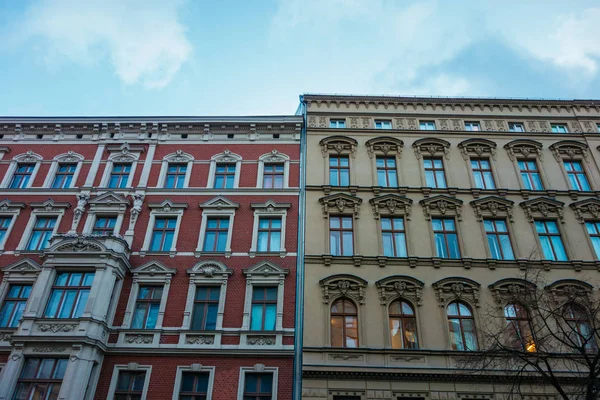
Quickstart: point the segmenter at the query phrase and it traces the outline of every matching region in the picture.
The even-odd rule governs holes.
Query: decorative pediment
[[[570,206],[573,210],[576,218],[578,222],[583,223],[587,220],[596,220],[600,218],[600,200],[595,198],[591,198],[578,201],[570,204]]]
[[[324,158],[332,151],[333,151],[339,154],[346,153],[350,153],[354,159],[355,158],[357,149],[357,141],[351,138],[343,136],[331,136],[321,140],[319,143],[321,147],[321,151]]]
[[[480,288],[480,284],[470,279],[462,277],[447,277],[432,284],[440,307],[444,307],[452,301],[459,300],[463,300],[468,302],[472,305],[479,307]]]
[[[442,139],[434,138],[424,138],[415,141],[412,145],[417,159],[421,159],[423,155],[430,156],[443,155],[447,160],[449,157],[449,153],[450,143]]]
[[[109,191],[104,193],[89,200],[88,203],[92,208],[94,206],[99,207],[112,207],[129,206],[130,202],[127,198],[121,195],[111,191]]]
[[[13,160],[23,163],[35,163],[43,160],[43,157],[38,154],[30,150],[25,153],[20,154],[13,157]]]
[[[0,212],[14,211],[18,211],[26,207],[26,204],[21,202],[14,202],[8,199],[3,199],[5,200],[0,201]]]
[[[418,306],[422,305],[424,283],[417,279],[407,276],[396,275],[382,279],[376,282],[376,287],[378,288],[379,298],[382,305],[388,305],[397,299],[402,298],[409,300]]]
[[[233,273],[233,270],[228,268],[221,262],[214,260],[208,260],[199,262],[189,269],[187,269],[187,273],[193,278],[197,276],[201,276],[207,278],[225,278]]]
[[[362,202],[362,199],[357,197],[342,193],[337,194],[334,194],[320,198],[319,201],[322,205],[324,218],[328,218],[330,213],[352,213],[358,219],[360,212],[360,206]]]
[[[1,269],[4,274],[21,274],[34,273],[36,274],[40,272],[42,268],[38,263],[28,258],[26,258],[15,262]]]
[[[367,152],[370,158],[373,158],[374,154],[378,153],[386,155],[390,154],[400,158],[401,156],[404,143],[402,140],[396,138],[390,137],[379,137],[368,140],[366,143],[367,148]]]
[[[145,151],[145,146],[133,146],[126,142],[120,145],[111,145],[107,146],[107,151],[111,153],[108,158],[114,162],[132,162],[138,160],[141,153]]]
[[[87,253],[106,252],[107,250],[103,243],[91,236],[79,235],[55,235],[52,245],[44,253],[58,253],[62,252],[73,253]]]
[[[274,149],[274,150],[259,157],[259,161],[260,160],[266,163],[282,163],[290,160],[290,157]]]
[[[474,138],[472,139],[468,139],[461,142],[456,146],[459,148],[464,159],[467,160],[472,156],[481,157],[485,155],[490,155],[492,159],[496,159],[496,152],[497,144],[490,140],[479,138]]]
[[[513,210],[514,202],[497,196],[491,196],[471,201],[470,203],[473,208],[478,221],[482,221],[486,217],[490,217],[494,218],[499,217],[508,218],[509,222],[514,222],[513,215]]]
[[[224,209],[235,209],[239,208],[239,204],[232,201],[223,196],[217,196],[203,203],[199,203],[199,207],[203,209],[215,209],[219,210]]]
[[[35,209],[41,209],[44,211],[63,211],[71,207],[70,203],[66,202],[56,202],[51,199],[49,199],[43,202],[38,202],[30,203],[30,206]]]
[[[365,301],[365,290],[367,285],[367,281],[359,277],[348,274],[337,274],[323,279],[319,281],[322,291],[323,302],[327,304],[340,297],[348,297],[363,305]]]
[[[569,159],[567,160],[578,159],[582,159],[589,163],[589,152],[588,154],[589,148],[586,143],[570,140],[565,140],[554,143],[548,147],[552,152],[557,162],[562,162],[563,159]]]
[[[505,278],[507,279],[502,279],[488,286],[496,303],[503,308],[506,304],[514,302],[521,302],[528,298],[528,294],[534,294],[536,289],[535,284],[526,280],[518,278]]]
[[[564,279],[556,281],[551,284],[546,286],[545,289],[550,292],[555,302],[560,303],[565,303],[573,301],[577,302],[581,301],[585,304],[589,304],[589,299],[593,290],[593,286],[589,283],[574,279]]]
[[[564,203],[550,198],[542,197],[521,202],[520,205],[524,210],[527,221],[532,223],[537,218],[558,218],[564,224],[564,210],[563,212]]]
[[[432,216],[456,216],[458,220],[462,220],[462,207],[463,201],[446,195],[439,195],[425,199],[424,199],[419,202],[423,209],[425,219],[429,221]]]
[[[533,140],[525,139],[518,139],[507,143],[504,147],[506,150],[510,159],[513,161],[520,157],[527,158],[533,158],[538,157],[542,160],[542,151],[543,145],[539,142]]]
[[[224,152],[214,155],[210,159],[218,162],[227,163],[225,162],[234,163],[242,160],[242,158],[240,155],[233,153],[229,150],[225,150]]]
[[[291,207],[291,203],[276,203],[274,200],[270,199],[263,203],[251,203],[251,207],[257,211],[259,211],[271,213],[275,213],[279,212],[283,213]]]
[[[382,213],[384,215],[405,216],[407,220],[411,220],[412,199],[395,194],[388,194],[376,197],[369,200],[369,201],[372,206],[375,219],[379,219]]]
[[[134,279],[135,279],[141,276],[157,276],[155,275],[163,276],[167,276],[170,278],[171,276],[176,274],[177,270],[174,268],[169,268],[159,261],[153,260],[136,268],[131,271],[134,275]]]
[[[169,154],[164,157],[164,160],[170,162],[186,163],[194,160],[194,157],[180,149],[173,153]]]
[[[254,277],[258,276],[267,277],[278,277],[282,278],[290,272],[288,270],[281,267],[276,264],[269,261],[263,261],[249,268],[243,270],[243,274],[249,277]]]
[[[151,209],[156,212],[167,213],[176,213],[181,212],[186,209],[187,209],[188,205],[187,203],[178,203],[172,202],[169,198],[160,203],[149,203],[148,206]]]

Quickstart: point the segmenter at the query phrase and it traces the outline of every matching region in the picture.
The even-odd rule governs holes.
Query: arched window
[[[536,346],[530,316],[526,308],[523,305],[516,303],[505,305],[504,312],[507,324],[508,344],[509,346],[515,348],[521,348],[526,351],[531,352],[536,352]]]
[[[348,299],[342,298],[335,301],[331,307],[331,345],[334,347],[340,347],[357,348],[359,343],[358,334],[358,320],[357,309],[354,303]]]
[[[462,351],[473,351],[477,350],[477,341],[473,314],[469,306],[462,302],[454,301],[449,304],[447,308],[448,323],[451,336],[452,349]]]
[[[594,340],[587,313],[583,307],[574,303],[569,303],[564,307],[563,317],[568,326],[569,330],[567,331],[569,336],[575,345],[580,347],[584,346],[586,351],[593,351],[597,348]]]
[[[416,323],[415,313],[413,307],[408,303],[402,300],[398,300],[391,303],[389,307],[389,324],[392,348],[405,349],[417,349],[418,345]]]

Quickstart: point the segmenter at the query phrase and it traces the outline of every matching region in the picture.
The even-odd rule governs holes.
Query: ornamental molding
[[[518,302],[522,302],[523,300],[528,298],[535,293],[536,285],[529,281],[518,278],[505,278],[507,279],[502,279],[488,286],[492,294],[493,299],[499,307],[503,307],[510,303]]]
[[[348,274],[337,274],[325,278],[319,281],[321,287],[323,300],[324,304],[328,304],[338,298],[345,297],[352,299],[359,304],[365,304],[365,290],[367,285],[367,281],[359,277]]]
[[[76,235],[56,235],[52,238],[56,241],[51,247],[44,251],[46,253],[53,253],[68,252],[73,253],[104,252],[108,250],[106,248],[102,243],[91,236],[75,234]]]
[[[192,279],[198,276],[201,276],[205,278],[226,278],[233,273],[233,270],[226,267],[226,265],[219,261],[213,260],[205,260],[197,263],[191,268],[186,271],[190,276],[191,280]]]
[[[381,215],[400,216],[405,216],[407,220],[411,219],[413,200],[409,198],[392,193],[370,199],[369,202],[373,209],[373,214],[375,219],[380,219]]]
[[[549,292],[556,303],[563,303],[572,302],[588,304],[592,295],[593,286],[589,283],[574,279],[561,279],[563,280],[558,280],[546,286],[545,289]]]
[[[442,139],[434,138],[429,137],[417,140],[412,144],[416,157],[420,160],[424,155],[429,156],[443,155],[445,159],[449,159],[449,153],[450,143]]]
[[[61,162],[69,162],[74,163],[79,162],[84,160],[84,156],[81,155],[72,151],[67,151],[69,152],[61,154],[54,157],[55,162],[56,161]]]
[[[42,324],[38,325],[38,330],[44,332],[58,333],[65,332],[70,332],[75,330],[78,326],[78,324],[56,324],[44,323],[46,324]]]
[[[87,202],[90,208],[99,207],[114,207],[129,206],[130,204],[129,200],[125,197],[119,194],[112,191],[109,191],[102,194],[91,199]]]
[[[345,153],[349,153],[352,155],[352,159],[356,157],[357,147],[358,142],[355,139],[343,136],[335,135],[337,136],[332,136],[322,139],[319,143],[321,147],[321,152],[324,159],[331,151],[335,152],[339,154]]]
[[[133,231],[136,223],[139,216],[142,211],[143,201],[145,197],[144,193],[140,192],[132,194],[133,201],[133,205],[130,214],[129,231]]]
[[[514,202],[497,196],[490,196],[487,197],[471,201],[470,204],[474,210],[477,221],[481,221],[486,217],[493,217],[491,218],[501,217],[508,218],[509,222],[514,222],[514,217],[513,212]]]
[[[186,344],[208,345],[213,345],[216,338],[212,335],[187,335],[186,338]]]
[[[355,218],[359,218],[360,212],[360,207],[362,203],[362,199],[357,197],[342,193],[338,193],[320,198],[319,201],[322,206],[322,210],[324,218],[328,218],[331,213],[352,213]]]
[[[543,162],[542,151],[543,145],[539,142],[533,140],[525,139],[517,139],[505,144],[504,148],[505,148],[511,161],[516,161],[518,157],[529,158],[538,158]]]
[[[159,275],[165,275],[169,277],[176,274],[177,271],[176,268],[169,268],[159,261],[153,260],[142,265],[130,271],[134,274],[134,279],[138,279],[140,275],[152,276]]]
[[[11,332],[0,332],[0,342],[11,342],[13,334],[13,331],[9,331]]]
[[[247,344],[249,345],[266,346],[275,345],[276,341],[276,336],[271,336],[260,335],[256,336],[247,336],[246,341]]]
[[[590,198],[586,199],[572,203],[569,205],[573,210],[575,217],[578,222],[583,224],[587,220],[594,220],[600,218],[600,199]]]
[[[389,154],[394,155],[398,158],[401,158],[404,143],[402,140],[391,137],[378,137],[369,140],[366,142],[367,152],[369,157],[373,158],[376,153],[379,153],[387,156]]]
[[[203,203],[199,203],[199,207],[203,209],[215,209],[219,210],[224,209],[235,209],[239,208],[239,204],[232,201],[223,196],[217,196]]]
[[[278,150],[275,149],[270,152],[262,155],[258,159],[266,163],[275,163],[279,162],[282,163],[290,160],[289,156],[278,151]]]
[[[125,335],[125,342],[129,344],[151,344],[153,341],[153,336],[152,334],[148,335],[136,334],[138,335]]]
[[[523,208],[527,222],[533,223],[536,218],[558,218],[562,224],[564,221],[564,203],[550,198],[541,197],[521,202],[519,205]]]
[[[90,197],[89,193],[80,193],[76,195],[77,199],[77,205],[74,210],[74,214],[72,224],[72,231],[75,231],[77,226],[79,223],[81,218],[85,212],[86,206]]]
[[[425,218],[428,222],[434,216],[439,216],[443,217],[448,216],[456,216],[460,222],[462,219],[462,207],[463,201],[446,195],[440,195],[421,200],[419,203],[422,207]]]
[[[14,202],[8,199],[3,199],[5,200],[0,201],[0,212],[6,212],[8,211],[17,212],[26,207],[26,204],[21,202]]]
[[[424,283],[418,279],[407,276],[399,275],[383,278],[375,283],[378,290],[381,305],[386,306],[398,299],[407,299],[418,306],[422,306]]]
[[[291,208],[291,203],[276,203],[274,200],[270,199],[263,203],[251,203],[251,206],[255,211],[271,213],[285,213],[287,209]]]
[[[121,144],[117,144],[107,145],[106,150],[111,153],[119,153],[123,154],[136,153],[141,153],[145,151],[146,147],[142,145],[132,145],[127,142]]]
[[[556,161],[560,163],[565,159],[571,160],[575,160],[582,159],[589,163],[589,147],[584,143],[576,141],[570,140],[564,140],[555,143],[549,146],[550,151],[551,150]]]
[[[241,156],[235,153],[232,153],[230,150],[226,150],[221,153],[212,156],[211,159],[212,161],[221,162],[229,162],[234,163],[242,160]]]
[[[478,157],[481,157],[485,155],[489,155],[494,161],[496,158],[496,152],[497,144],[491,140],[474,138],[472,139],[468,139],[461,142],[457,145],[462,155],[465,160],[469,160],[470,157],[474,155]]]
[[[42,267],[38,263],[33,260],[29,258],[26,258],[15,262],[1,269],[4,274],[5,274],[5,278],[9,274],[13,273],[16,274],[25,274],[32,273],[37,274],[41,271]]]
[[[164,213],[179,213],[188,208],[188,203],[174,203],[171,199],[167,199],[160,203],[149,203],[148,206],[153,212]]]
[[[56,202],[52,199],[49,199],[43,202],[36,202],[30,203],[31,208],[35,209],[39,211],[57,212],[61,212],[71,207],[71,204],[67,202]]]
[[[180,149],[175,152],[167,155],[162,159],[169,162],[174,162],[185,163],[190,162],[194,160],[194,157],[188,153],[184,152],[184,151]]]
[[[247,278],[261,277],[277,277],[283,279],[290,271],[281,267],[276,264],[269,261],[262,261],[249,268],[244,269],[242,270],[243,274],[247,276]]]
[[[61,353],[67,351],[66,347],[59,347],[47,346],[45,347],[34,347],[32,348],[32,352],[39,353]]]
[[[462,277],[449,277],[438,281],[432,284],[438,303],[440,307],[446,307],[451,302],[457,300],[462,300],[467,302],[476,307],[479,307],[480,293],[480,284],[470,279]]]
[[[13,157],[13,160],[17,162],[28,163],[35,163],[39,162],[43,160],[43,157],[38,154],[30,150],[25,153],[20,154]]]

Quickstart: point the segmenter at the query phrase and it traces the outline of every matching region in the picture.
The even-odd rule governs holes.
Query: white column
[[[150,173],[155,152],[156,146],[155,144],[150,144],[146,158],[144,164],[140,179],[138,186],[141,187],[147,187],[148,180]]]
[[[117,279],[117,278],[111,267],[97,272],[102,272],[102,276],[96,291],[95,293],[90,293],[90,299],[92,299],[92,295],[94,295],[92,302],[88,303],[88,307],[86,307],[86,313],[90,311],[92,318],[100,319],[108,323],[108,313],[111,302],[112,296]]]
[[[91,187],[94,185],[94,181],[97,174],[105,147],[105,144],[100,144],[97,149],[91,166],[85,181],[84,187]]]
[[[52,280],[54,276],[54,269],[49,267],[44,267],[40,273],[33,287],[29,297],[31,300],[27,305],[25,310],[23,314],[24,317],[28,317],[35,318],[37,315],[42,305],[41,303],[45,295],[46,291],[51,289],[52,284]]]
[[[24,358],[22,354],[22,347],[18,349],[13,349],[5,365],[0,373],[0,390],[0,400],[7,400],[12,398],[12,394],[16,387],[17,380],[24,363]]]
[[[90,346],[74,345],[62,383],[58,398],[60,400],[79,399],[83,399],[88,385],[94,361],[95,350]]]

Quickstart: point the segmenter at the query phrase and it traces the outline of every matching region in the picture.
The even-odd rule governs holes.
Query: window
[[[280,217],[259,217],[258,234],[257,251],[262,252],[270,252],[279,251],[281,248],[281,236],[282,222]]]
[[[375,128],[378,129],[392,129],[392,125],[391,121],[387,120],[375,120]]]
[[[251,325],[250,329],[254,331],[268,331],[275,330],[277,301],[277,287],[262,287],[258,286],[253,288],[251,318]]]
[[[116,216],[97,216],[94,225],[92,232],[92,235],[98,235],[103,236],[114,235],[114,229],[116,224],[117,218]]]
[[[215,330],[220,296],[220,287],[212,286],[203,286],[201,287],[197,287],[194,300],[193,311],[193,315],[191,329],[196,331]]]
[[[600,221],[588,221],[584,224],[586,225],[586,229],[588,233],[594,249],[596,257],[600,259]]]
[[[21,374],[17,382],[17,387],[14,395],[14,399],[34,399],[57,400],[61,385],[68,363],[68,359],[40,358],[26,358]]]
[[[11,285],[5,298],[1,309],[0,310],[0,328],[14,328],[18,325],[27,302],[28,297],[31,291],[31,285],[26,285],[14,284],[16,285]]]
[[[524,126],[523,123],[521,123],[513,122],[508,124],[510,133],[511,132],[525,132]]]
[[[343,119],[331,119],[330,122],[330,128],[345,128],[345,120]]]
[[[6,235],[13,219],[14,218],[10,217],[0,216],[0,243],[3,243]]]
[[[514,256],[506,222],[504,220],[486,219],[484,222],[484,227],[486,232],[489,249],[492,258],[502,260],[513,260]]]
[[[140,286],[138,292],[131,328],[134,329],[155,329],[163,291],[163,287],[155,286]]]
[[[436,129],[434,121],[421,121],[420,124],[420,130],[434,130]]]
[[[600,124],[596,124],[597,130],[599,133],[600,131]]]
[[[483,189],[495,189],[494,179],[492,173],[491,167],[489,159],[471,158],[471,164],[475,185],[476,188]]]
[[[506,305],[504,311],[507,327],[507,338],[509,341],[508,346],[512,348],[524,350],[530,352],[536,352],[536,347],[529,313],[525,307],[517,303]]]
[[[183,188],[185,184],[186,175],[187,169],[187,163],[172,163],[168,164],[165,185],[166,188]]]
[[[245,376],[243,400],[272,400],[273,384],[273,374],[269,373],[246,373]]]
[[[568,177],[570,185],[572,190],[585,191],[590,191],[591,189],[582,165],[581,161],[570,161],[564,160],[564,165],[567,172]]]
[[[587,312],[582,306],[574,303],[568,303],[565,307],[563,313],[563,317],[567,325],[571,331],[568,335],[570,339],[576,346],[585,347],[586,352],[594,352],[596,349],[596,343],[594,337],[594,332],[591,328]]]
[[[358,347],[358,320],[357,309],[354,303],[350,299],[342,298],[335,301],[331,307],[331,347],[341,347],[354,348]]]
[[[408,303],[402,300],[398,300],[391,303],[389,307],[389,327],[391,335],[391,342],[392,348],[399,349],[418,349],[416,323],[416,319],[413,307]]]
[[[108,187],[111,188],[123,189],[128,187],[127,185],[129,177],[131,170],[131,164],[114,163],[112,169],[109,179]]]
[[[146,372],[130,371],[119,371],[117,383],[114,395],[114,400],[141,400],[142,398],[146,376]]]
[[[432,218],[432,225],[437,256],[443,258],[460,258],[460,252],[456,227],[454,219],[450,218],[441,219],[439,218]]]
[[[406,237],[403,218],[381,217],[382,240],[384,255],[390,257],[407,257]]]
[[[284,188],[284,164],[265,164],[263,171],[263,188]]]
[[[551,131],[554,133],[568,133],[568,129],[566,124],[551,124]]]
[[[236,164],[217,164],[216,167],[213,188],[232,188],[234,187],[236,168]]]
[[[18,163],[9,186],[10,189],[28,188],[31,177],[35,168],[35,164],[24,164]]]
[[[203,251],[210,252],[224,252],[226,248],[229,229],[229,217],[208,217],[206,224],[206,230],[204,242]]]
[[[567,261],[567,256],[566,251],[561,238],[556,221],[548,220],[535,220],[535,226],[540,242],[542,248],[543,258],[547,260],[560,261]]]
[[[210,376],[210,372],[182,372],[181,381],[181,385],[179,393],[179,400],[206,400],[208,395],[208,391]]]
[[[398,182],[396,166],[396,161],[395,157],[382,157],[378,156],[376,159],[378,185],[384,187],[398,187]]]
[[[425,172],[426,184],[428,187],[437,188],[446,188],[446,183],[445,174],[443,166],[443,162],[442,158],[424,157],[423,159]]]
[[[54,231],[55,226],[57,218],[55,217],[37,217],[35,224],[31,232],[29,240],[27,244],[26,249],[35,251],[42,250],[47,247],[47,245]]]
[[[477,350],[477,341],[474,320],[472,312],[469,306],[462,302],[454,301],[449,304],[447,308],[448,323],[451,339],[451,345],[453,350],[464,351],[473,351]]]
[[[535,160],[518,160],[518,165],[523,183],[525,189],[532,190],[543,190],[544,188],[541,180],[540,173],[538,169],[537,164]]]
[[[175,230],[177,225],[177,218],[170,218],[163,217],[155,219],[154,228],[153,227],[151,242],[150,247],[150,251],[170,251],[173,243],[173,239],[175,234]]]
[[[94,277],[94,272],[58,272],[56,277],[44,315],[44,317],[51,318],[79,318],[83,314],[91,288]]]
[[[52,184],[52,188],[70,188],[73,180],[74,174],[77,168],[77,164],[59,164],[58,168],[55,175],[54,180]]]
[[[350,184],[349,167],[349,156],[334,155],[330,155],[329,160],[329,167],[330,185],[335,186],[347,186]]]
[[[481,130],[480,123],[478,122],[465,122],[465,130],[468,131],[479,131]]]
[[[330,216],[330,254],[337,256],[349,256],[353,255],[353,222],[352,217],[346,216]]]

